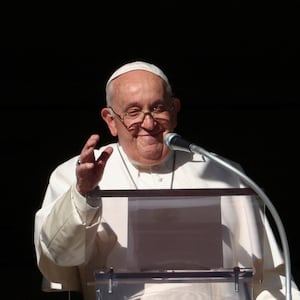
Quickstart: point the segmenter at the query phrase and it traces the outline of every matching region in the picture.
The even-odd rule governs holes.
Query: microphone
[[[179,134],[175,133],[168,133],[164,138],[164,143],[172,150],[176,150],[188,152],[192,152],[190,147],[192,144],[188,141],[182,138]]]
[[[193,153],[197,153],[205,156],[226,169],[236,174],[245,183],[253,189],[264,203],[269,210],[274,220],[277,227],[282,245],[285,264],[285,269],[286,279],[285,277],[286,299],[291,300],[291,279],[292,281],[290,255],[288,242],[284,226],[278,213],[275,207],[269,198],[259,186],[249,177],[239,169],[238,169],[227,161],[219,156],[208,151],[203,148],[184,139],[177,133],[168,133],[164,138],[164,143],[172,150],[176,150]]]

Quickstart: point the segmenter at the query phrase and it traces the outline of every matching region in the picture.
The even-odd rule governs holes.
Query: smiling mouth
[[[153,133],[139,134],[137,137],[152,139],[153,139],[157,140],[161,135],[162,137],[162,133],[160,130],[159,132]]]

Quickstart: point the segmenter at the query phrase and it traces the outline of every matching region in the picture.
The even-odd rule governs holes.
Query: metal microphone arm
[[[286,276],[285,280],[286,288],[286,300],[292,300],[291,289],[291,266],[289,248],[286,233],[282,222],[278,213],[276,209],[268,197],[258,185],[252,180],[242,172],[228,163],[222,159],[214,155],[202,148],[194,144],[190,144],[189,148],[191,152],[200,154],[205,156],[216,162],[222,166],[238,175],[241,179],[253,189],[263,201],[269,210],[277,226],[279,233],[283,249],[284,258],[285,264],[285,270]]]

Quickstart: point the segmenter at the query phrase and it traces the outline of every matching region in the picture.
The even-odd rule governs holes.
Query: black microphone
[[[179,134],[175,133],[168,133],[164,138],[164,143],[172,150],[176,150],[188,152],[192,152],[190,146],[191,148],[192,143],[182,138]]]

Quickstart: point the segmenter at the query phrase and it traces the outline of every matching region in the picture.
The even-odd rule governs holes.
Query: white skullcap
[[[115,71],[110,77],[107,82],[106,87],[107,87],[112,80],[121,75],[130,71],[137,70],[143,70],[148,71],[155,74],[160,77],[166,82],[169,87],[170,85],[167,77],[161,69],[154,65],[146,62],[140,61],[136,61],[134,62],[128,63],[122,66]]]

